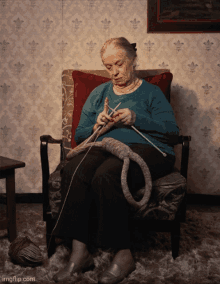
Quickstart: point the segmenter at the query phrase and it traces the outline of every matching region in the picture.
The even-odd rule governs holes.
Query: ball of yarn
[[[9,255],[14,262],[23,266],[36,266],[42,264],[43,260],[44,260],[40,250],[38,246],[34,243],[26,236],[19,236],[10,244],[9,251]]]

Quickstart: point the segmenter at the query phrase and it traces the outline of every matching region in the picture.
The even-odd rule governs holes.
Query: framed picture
[[[150,33],[199,33],[197,32],[203,33],[220,32],[220,0],[148,0],[148,9],[147,32]]]

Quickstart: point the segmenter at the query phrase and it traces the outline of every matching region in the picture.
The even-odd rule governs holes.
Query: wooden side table
[[[7,208],[7,216],[5,220],[0,221],[0,229],[6,229],[8,230],[9,240],[11,243],[16,237],[16,213],[15,192],[15,169],[18,168],[25,167],[25,163],[23,162],[0,156],[0,179],[6,178],[6,186]]]

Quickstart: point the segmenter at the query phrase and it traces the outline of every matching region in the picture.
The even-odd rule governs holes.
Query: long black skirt
[[[96,148],[91,148],[85,159],[78,168],[72,181],[72,176],[78,165],[85,155],[84,152],[75,157],[63,168],[61,184],[62,198],[60,210],[62,212],[53,234],[58,237],[76,239],[88,245],[89,245],[89,223],[91,215],[91,205],[95,204],[97,219],[96,246],[105,247],[116,249],[121,249],[130,248],[129,215],[129,205],[123,194],[121,186],[121,173],[123,161],[118,158],[107,151]],[[152,146],[144,144],[134,144],[129,147],[144,159],[149,168],[153,181],[172,172],[175,161],[175,156],[169,154],[165,157],[156,149]],[[132,193],[141,188],[145,185],[144,177],[141,169],[136,162],[130,161],[127,183]],[[70,189],[68,195],[66,195],[70,184]]]

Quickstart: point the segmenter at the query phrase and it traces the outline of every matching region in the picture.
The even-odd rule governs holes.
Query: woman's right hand
[[[109,107],[108,106],[109,101],[107,97],[105,100],[104,106],[104,110],[98,115],[96,124],[99,126],[100,125],[104,125],[108,123],[109,121],[113,122],[113,120],[108,114]]]
[[[109,110],[108,104],[109,102],[107,97],[105,100],[104,106],[104,110],[98,115],[96,123],[93,128],[93,132],[94,131],[100,126],[104,126],[103,130],[108,124],[108,130],[109,128],[110,124],[112,128],[112,125],[113,127],[114,121],[108,114],[108,108]],[[106,128],[105,133],[107,130]]]

